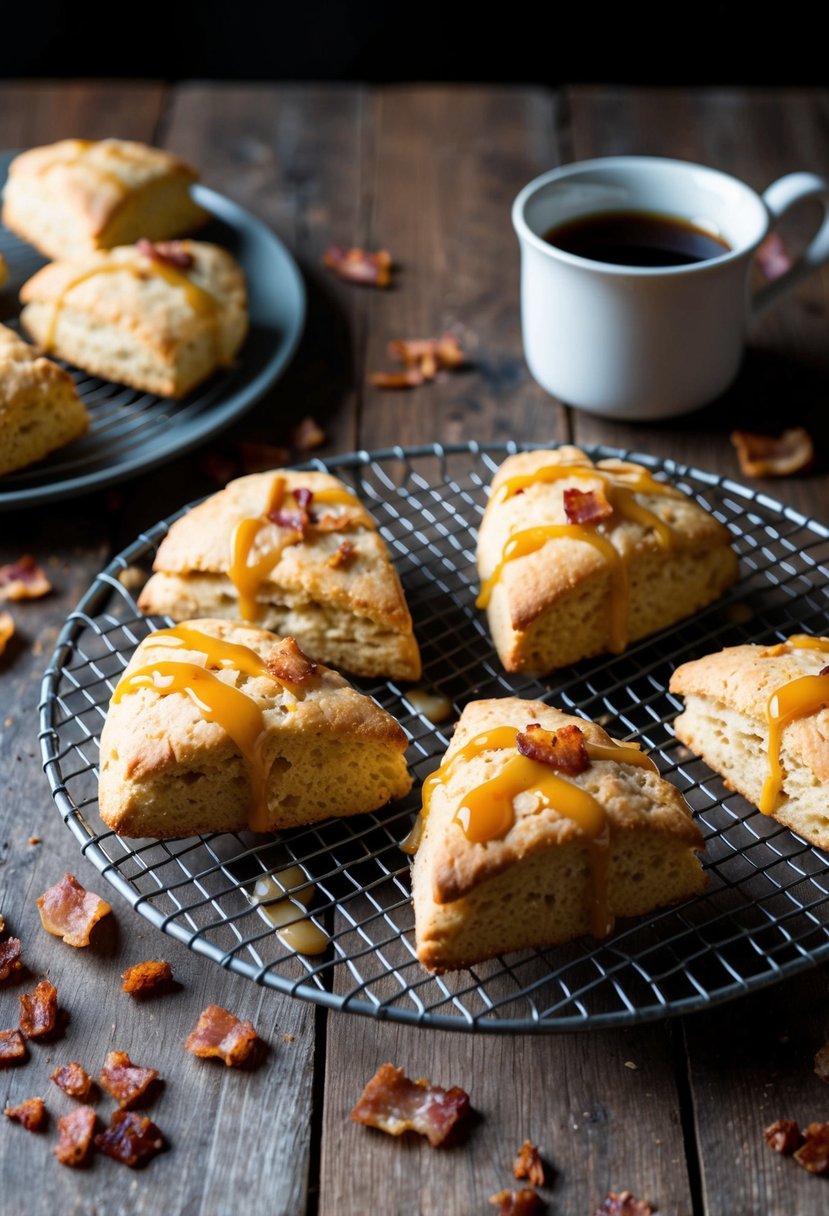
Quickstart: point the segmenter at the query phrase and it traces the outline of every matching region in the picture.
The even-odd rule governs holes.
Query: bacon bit
[[[19,939],[12,937],[0,943],[0,984],[4,983],[14,974],[22,970],[23,964],[20,957],[21,953],[21,943]]]
[[[359,525],[362,521],[354,519],[347,510],[339,513],[327,513],[320,517],[313,518],[312,526],[316,533],[327,533],[348,530]]]
[[[519,1191],[503,1190],[489,1197],[488,1203],[499,1206],[498,1216],[534,1216],[542,1211],[544,1207],[544,1203],[536,1192],[528,1187]]]
[[[25,555],[13,563],[0,567],[0,602],[42,597],[52,591],[52,586],[42,569],[30,555]]]
[[[300,509],[309,513],[309,519],[311,516],[311,506],[314,496],[313,491],[306,487],[297,487],[292,493],[295,500]]]
[[[732,432],[730,438],[736,448],[741,471],[746,477],[781,477],[800,472],[813,462],[815,454],[813,442],[808,432],[802,427],[786,429],[779,438],[738,430]]]
[[[519,732],[516,737],[516,746],[520,754],[565,773],[576,775],[587,770],[591,764],[581,729],[575,725],[566,725],[551,732],[544,729],[537,723],[530,723],[524,732]]]
[[[274,644],[265,662],[266,670],[280,682],[290,685],[298,685],[313,677],[317,670],[317,665],[306,656],[292,637],[284,637]]]
[[[391,284],[393,261],[389,252],[384,249],[371,253],[359,247],[346,248],[334,245],[328,248],[323,256],[323,265],[332,270],[341,278],[355,284],[386,288]]]
[[[130,967],[122,973],[122,990],[133,995],[141,996],[168,990],[172,981],[172,968],[168,961],[161,960],[148,960]]]
[[[82,1168],[88,1163],[97,1120],[96,1112],[90,1106],[80,1106],[68,1114],[57,1119],[59,1141],[53,1152],[60,1163],[72,1168]]]
[[[68,1096],[82,1100],[89,1099],[93,1092],[94,1083],[91,1077],[79,1063],[74,1061],[56,1069],[51,1075],[51,1080]]]
[[[583,491],[576,488],[566,488],[563,493],[565,513],[569,523],[579,525],[597,523],[607,518],[613,514],[613,507],[602,489]]]
[[[287,448],[278,446],[249,442],[240,442],[239,447],[242,468],[245,473],[256,473],[268,471],[288,464],[290,460],[290,453]]]
[[[109,1127],[95,1138],[95,1143],[99,1151],[132,1168],[141,1167],[165,1147],[164,1138],[160,1130],[149,1118],[123,1110],[118,1110],[113,1113]]]
[[[425,378],[430,379],[434,377],[439,369],[452,369],[463,365],[465,357],[456,335],[445,332],[441,337],[434,339],[394,340],[389,343],[387,348],[389,356],[407,367],[418,367],[423,373]]]
[[[290,434],[290,441],[293,448],[302,453],[317,449],[326,442],[326,434],[313,417],[306,416],[293,428]]]
[[[42,979],[37,985],[33,993],[19,995],[20,1011],[19,1027],[23,1034],[30,1040],[42,1038],[53,1032],[57,1024],[58,1006],[58,997],[56,988],[47,979]]]
[[[43,842],[40,837],[34,836],[30,836],[27,842],[30,846],[34,846],[38,845]]]
[[[373,386],[382,389],[403,389],[416,387],[424,383],[426,378],[421,370],[417,368],[412,368],[399,372],[379,372],[371,374],[370,381]]]
[[[224,1008],[210,1004],[200,1015],[197,1025],[185,1041],[185,1049],[202,1058],[219,1057],[229,1067],[239,1067],[252,1062],[259,1042],[253,1024],[247,1020],[240,1020]]]
[[[374,1077],[368,1082],[358,1102],[351,1112],[352,1120],[396,1136],[410,1130],[427,1137],[431,1146],[436,1147],[444,1143],[456,1125],[469,1111],[470,1101],[465,1091],[457,1086],[447,1091],[423,1079],[412,1081],[404,1075],[403,1069],[387,1063],[381,1065]]]
[[[15,634],[15,627],[13,619],[8,612],[4,611],[0,613],[0,656],[4,653],[8,643]]]
[[[76,947],[84,947],[89,944],[91,930],[100,919],[111,912],[110,906],[98,896],[85,890],[71,873],[67,873],[61,881],[50,888],[37,899],[42,924],[46,931],[62,938],[66,944]]]
[[[764,1137],[769,1148],[783,1155],[791,1155],[802,1142],[802,1137],[797,1122],[793,1120],[778,1120],[764,1129]]]
[[[756,251],[757,262],[766,280],[771,281],[780,277],[791,268],[792,262],[786,249],[782,239],[778,233],[772,232],[762,243]]]
[[[804,1142],[793,1154],[795,1161],[809,1172],[820,1175],[829,1173],[829,1123],[819,1123],[815,1122],[809,1124],[803,1131]]]
[[[134,1065],[127,1052],[111,1051],[107,1055],[99,1080],[100,1084],[118,1103],[121,1108],[125,1110],[141,1104],[150,1087],[159,1075],[157,1070]]]
[[[630,1191],[625,1190],[621,1193],[609,1192],[601,1206],[596,1212],[594,1216],[653,1216],[655,1210],[649,1203],[635,1198]]]
[[[11,1029],[7,1030],[0,1030],[0,1068],[24,1062],[28,1057],[28,1051],[25,1040],[18,1029]]]
[[[194,263],[194,257],[184,246],[182,242],[173,240],[161,242],[154,242],[141,238],[136,243],[137,251],[151,260],[183,270],[190,269]]]
[[[513,1167],[513,1171],[515,1179],[527,1179],[534,1186],[544,1187],[545,1178],[544,1168],[537,1146],[527,1139],[520,1148]]]
[[[300,538],[304,539],[305,532],[310,522],[310,515],[305,509],[292,512],[279,509],[267,512],[267,519],[278,526],[299,533]]]
[[[347,540],[343,540],[340,544],[336,552],[329,557],[327,564],[331,567],[335,569],[348,566],[356,554],[356,549],[353,543]]]
[[[10,1120],[20,1123],[27,1131],[38,1132],[44,1129],[48,1121],[48,1112],[44,1102],[40,1097],[34,1097],[24,1101],[16,1106],[4,1108],[4,1113]]]

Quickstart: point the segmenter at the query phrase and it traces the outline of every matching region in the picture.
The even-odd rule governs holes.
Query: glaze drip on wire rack
[[[740,579],[721,601],[618,655],[588,660],[543,681],[502,671],[476,602],[475,538],[493,472],[515,446],[470,444],[365,452],[303,466],[332,472],[352,486],[379,523],[402,579],[425,661],[422,684],[452,701],[455,719],[468,700],[504,695],[538,698],[597,721],[619,740],[638,739],[688,800],[706,837],[707,892],[685,903],[619,926],[609,938],[514,954],[456,973],[432,977],[416,961],[408,859],[399,848],[419,807],[419,783],[440,764],[452,727],[432,725],[394,682],[357,684],[399,719],[408,732],[415,789],[408,799],[372,814],[318,824],[267,837],[241,832],[164,842],[120,839],[104,827],[97,813],[98,740],[111,692],[140,639],[166,621],[143,618],[118,575],[130,565],[148,569],[171,520],[141,536],[100,574],[67,621],[43,681],[40,717],[42,755],[57,807],[87,856],[115,888],[151,922],[221,965],[264,985],[337,1009],[440,1028],[488,1031],[558,1031],[631,1024],[700,1009],[764,986],[829,957],[829,858],[747,804],[676,740],[670,725],[682,706],[666,691],[671,673],[678,664],[730,644],[779,641],[793,632],[829,632],[829,529],[726,478],[640,454],[595,447],[590,455],[634,458],[690,495],[728,527],[740,559]],[[300,866],[297,897],[331,942],[324,954],[304,957],[287,948],[250,896],[258,878]]]

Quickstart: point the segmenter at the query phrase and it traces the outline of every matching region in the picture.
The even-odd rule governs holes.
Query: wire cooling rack
[[[334,472],[350,484],[376,518],[401,575],[424,655],[424,685],[452,701],[456,717],[469,699],[502,695],[539,698],[601,722],[618,739],[640,739],[667,778],[683,790],[706,837],[707,892],[683,904],[619,926],[608,939],[512,954],[442,978],[428,974],[415,959],[408,858],[398,848],[419,806],[418,783],[437,767],[452,729],[432,724],[393,682],[361,685],[401,721],[411,737],[409,759],[417,781],[410,799],[375,813],[264,837],[242,832],[163,842],[120,839],[102,825],[96,803],[99,734],[112,690],[139,640],[162,621],[144,619],[119,576],[136,565],[147,572],[170,521],[161,522],[116,558],[96,580],[67,621],[43,681],[40,719],[43,762],[60,813],[93,863],[116,889],[152,923],[223,966],[270,987],[337,1009],[440,1028],[497,1031],[554,1031],[631,1024],[706,1007],[772,983],[829,956],[829,861],[825,855],[751,807],[675,740],[670,724],[681,706],[666,690],[671,672],[681,662],[727,645],[781,639],[793,631],[826,633],[829,616],[829,529],[739,484],[666,460],[604,448],[591,448],[591,456],[629,456],[669,479],[727,525],[740,558],[741,578],[722,601],[618,655],[581,663],[544,682],[503,673],[476,608],[475,537],[493,472],[515,445],[468,445],[364,452],[303,466]],[[258,879],[299,865],[293,892],[331,941],[323,956],[303,956],[289,949],[249,897]]]

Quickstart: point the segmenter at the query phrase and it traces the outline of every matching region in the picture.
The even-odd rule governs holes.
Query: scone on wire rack
[[[46,358],[6,326],[0,325],[0,475],[26,467],[83,435],[89,427],[89,416],[78,394],[74,381],[68,373]]]
[[[242,270],[229,252],[212,244],[187,240],[158,243],[144,242],[86,255],[78,260],[53,262],[36,273],[21,289],[22,325],[42,348],[95,375],[162,396],[181,397],[217,370],[231,365],[248,331],[246,284]]]
[[[680,793],[658,774],[655,764],[634,744],[619,744],[597,725],[539,702],[504,697],[467,704],[439,769],[424,783],[421,819],[404,847],[415,852],[412,881],[418,959],[432,972],[465,967],[510,951],[565,942],[589,933],[600,939],[611,931],[616,917],[636,917],[704,891],[707,882],[698,855],[704,839]]]
[[[101,736],[99,802],[102,820],[120,836],[162,838],[238,830],[271,831],[374,810],[409,791],[412,782],[405,762],[406,735],[395,719],[367,696],[352,688],[341,675],[307,659],[292,638],[281,638],[255,626],[212,620],[196,620],[151,634],[141,642],[114,691]]]
[[[767,645],[747,644],[728,648],[684,664],[673,673],[669,690],[685,698],[685,709],[674,722],[676,736],[753,805],[824,850],[829,851],[829,656],[829,638],[795,633],[784,642]]]
[[[208,214],[192,199],[190,188],[199,176],[194,169],[174,155],[138,142],[111,138],[98,141],[68,139],[20,153],[10,164],[3,200],[2,223],[51,259],[78,258],[94,251],[132,243],[141,238],[163,240],[188,234],[205,221]]]
[[[153,573],[137,601],[143,613],[180,620],[198,615],[244,620],[293,636],[311,657],[361,676],[415,680],[421,672],[420,656],[403,590],[384,541],[366,508],[341,480],[326,472],[279,469],[236,479],[175,522],[158,549]]]
[[[629,643],[675,623],[717,599],[737,575],[737,559],[729,544],[728,530],[689,497],[635,463],[613,459],[594,462],[578,447],[564,446],[557,449],[522,452],[508,458],[493,478],[491,494],[479,531],[477,557],[481,585],[478,606],[486,609],[493,642],[506,670],[543,674],[603,652],[620,653]]]

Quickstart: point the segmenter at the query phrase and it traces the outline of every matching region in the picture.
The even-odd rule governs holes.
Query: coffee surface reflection
[[[725,239],[683,218],[654,212],[636,211],[618,211],[583,216],[554,226],[544,233],[544,240],[562,251],[598,262],[626,266],[656,268],[686,266],[709,260],[729,252],[731,247]]]

